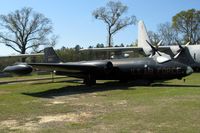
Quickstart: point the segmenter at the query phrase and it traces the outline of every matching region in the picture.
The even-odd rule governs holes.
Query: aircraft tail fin
[[[56,53],[52,47],[48,47],[44,49],[44,59],[46,63],[60,63],[61,61]]]
[[[139,47],[143,48],[143,52],[144,51],[146,55],[150,55],[151,54],[151,50],[152,50],[150,46],[149,46],[147,42],[150,42],[149,36],[148,36],[146,27],[143,21],[139,21],[138,24],[138,47]]]

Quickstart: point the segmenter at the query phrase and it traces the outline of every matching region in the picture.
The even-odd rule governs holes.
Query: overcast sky
[[[108,0],[0,0],[1,2],[0,14],[7,14],[21,8],[26,7],[31,7],[35,11],[43,14],[52,21],[54,29],[54,33],[59,36],[58,41],[56,48],[61,48],[62,46],[69,47],[73,47],[78,44],[83,47],[94,46],[98,43],[106,44],[107,40],[107,34],[105,25],[102,21],[96,20],[91,15],[94,10],[99,7],[105,6]],[[156,31],[158,24],[167,22],[171,22],[171,18],[177,13],[183,10],[187,10],[193,8],[200,10],[200,0],[121,0],[121,2],[127,5],[129,9],[126,15],[128,16],[132,15],[136,16],[138,20],[143,20],[145,23],[148,30]],[[130,44],[137,39],[137,26],[132,25],[121,31],[114,36],[114,43],[115,45],[123,43],[126,44]],[[13,50],[0,44],[1,51],[0,55],[9,55],[15,53]]]

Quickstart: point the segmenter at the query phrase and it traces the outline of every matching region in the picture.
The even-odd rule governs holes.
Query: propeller
[[[186,47],[191,43],[189,42],[187,42],[184,46],[184,47],[179,43],[178,42],[179,50],[177,51],[178,53],[173,57],[176,58],[180,55],[180,53],[184,51]]]
[[[151,56],[154,56],[156,53],[160,56],[162,56],[158,49],[159,45],[160,46],[162,42],[162,40],[155,46],[153,46],[150,42],[146,40],[146,41],[150,46],[152,50],[152,52]]]

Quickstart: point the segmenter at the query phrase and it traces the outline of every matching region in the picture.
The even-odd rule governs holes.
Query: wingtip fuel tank
[[[18,75],[23,75],[30,74],[33,70],[32,66],[31,66],[27,64],[16,64],[18,65],[8,66],[3,70],[3,72],[8,73],[10,73]]]

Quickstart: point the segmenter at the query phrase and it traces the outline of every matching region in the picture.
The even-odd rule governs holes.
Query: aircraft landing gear
[[[83,83],[88,86],[91,86],[96,84],[96,79],[92,76],[90,74],[85,78],[84,79]]]

